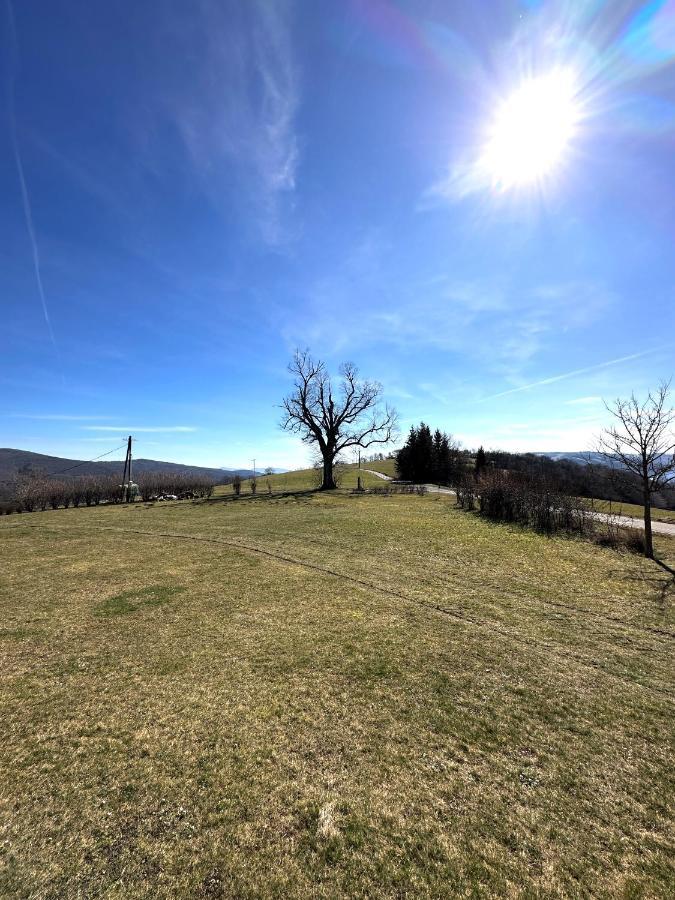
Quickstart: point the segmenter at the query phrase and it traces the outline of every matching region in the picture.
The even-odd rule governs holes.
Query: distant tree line
[[[180,499],[207,498],[212,496],[216,482],[208,476],[184,473],[173,474],[162,471],[157,472],[145,472],[138,476],[137,482],[141,499],[147,501],[162,495],[175,495]]]
[[[568,460],[556,460],[530,453],[518,454],[495,450],[484,451],[484,459],[479,467],[477,454],[475,469],[478,474],[487,471],[506,471],[518,473],[527,477],[543,479],[554,485],[558,491],[568,495],[642,504],[642,485],[639,477],[622,466],[593,463],[584,464]],[[663,508],[675,508],[675,483],[671,487],[665,486],[654,494],[653,505]]]
[[[120,476],[110,475],[91,476],[55,477],[38,470],[24,469],[19,472],[13,482],[5,487],[0,504],[0,513],[29,512],[41,510],[120,503],[124,500]],[[146,501],[156,497],[169,494],[179,498],[208,497],[213,493],[215,482],[206,476],[163,472],[143,472],[137,480],[140,498]]]
[[[460,445],[449,435],[437,429],[432,435],[430,427],[423,421],[417,428],[411,427],[405,444],[396,454],[396,468],[400,479],[417,483],[433,483],[447,485],[456,485],[461,479],[467,467],[467,454],[460,449]]]
[[[433,432],[427,424],[423,422],[411,429],[404,446],[394,454],[399,479],[419,483],[436,483],[455,487],[461,484],[470,492],[466,479],[471,476],[476,483],[487,473],[508,472],[547,483],[559,494],[575,497],[583,497],[639,504],[643,503],[643,485],[639,476],[622,465],[590,461],[586,464],[566,459],[557,460],[532,453],[514,453],[480,447],[476,452],[470,452],[462,449],[452,436],[437,429]],[[655,507],[675,508],[675,478],[654,491],[652,502]]]

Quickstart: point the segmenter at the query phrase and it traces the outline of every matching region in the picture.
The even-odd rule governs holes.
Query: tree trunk
[[[651,511],[651,499],[649,491],[646,488],[643,493],[644,511],[645,552],[645,555],[652,560],[654,557],[652,532]]]
[[[334,459],[332,455],[324,455],[323,462],[323,478],[321,488],[321,490],[331,490],[336,489],[337,486],[334,479],[333,468]]]

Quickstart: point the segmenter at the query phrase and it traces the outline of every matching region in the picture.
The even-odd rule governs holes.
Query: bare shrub
[[[169,495],[184,499],[206,498],[212,496],[216,484],[210,477],[198,474],[155,471],[142,472],[137,481],[141,499],[146,502],[158,497]]]
[[[495,520],[514,523],[529,527],[546,534],[561,532],[585,534],[593,531],[594,523],[588,504],[581,499],[568,496],[560,491],[557,486],[546,479],[512,472],[490,472],[481,477],[478,488],[479,508],[482,515]]]
[[[465,475],[456,485],[455,489],[456,493],[457,504],[463,509],[468,510],[474,510],[476,505],[477,491],[476,481],[474,476]]]
[[[636,529],[618,525],[611,521],[607,521],[596,528],[592,535],[593,541],[599,546],[619,551],[641,555],[645,555],[646,545],[644,532]]]

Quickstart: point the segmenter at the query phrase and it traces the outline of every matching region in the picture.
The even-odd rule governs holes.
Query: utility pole
[[[254,457],[252,461],[253,463],[253,477],[255,480],[256,476],[256,460]]]
[[[130,485],[132,480],[132,436],[128,436],[127,447],[124,469],[122,488],[123,490],[123,494],[122,498],[124,502],[128,502],[131,498],[131,489]]]

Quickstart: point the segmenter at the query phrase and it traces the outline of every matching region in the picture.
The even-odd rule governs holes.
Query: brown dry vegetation
[[[400,896],[663,897],[673,892],[673,581],[652,562],[574,540],[550,539],[459,512],[448,497],[299,495],[47,512],[0,522],[4,566],[0,577],[3,735],[0,762],[0,894],[9,897],[275,897]],[[659,553],[675,563],[674,542],[660,540]]]

